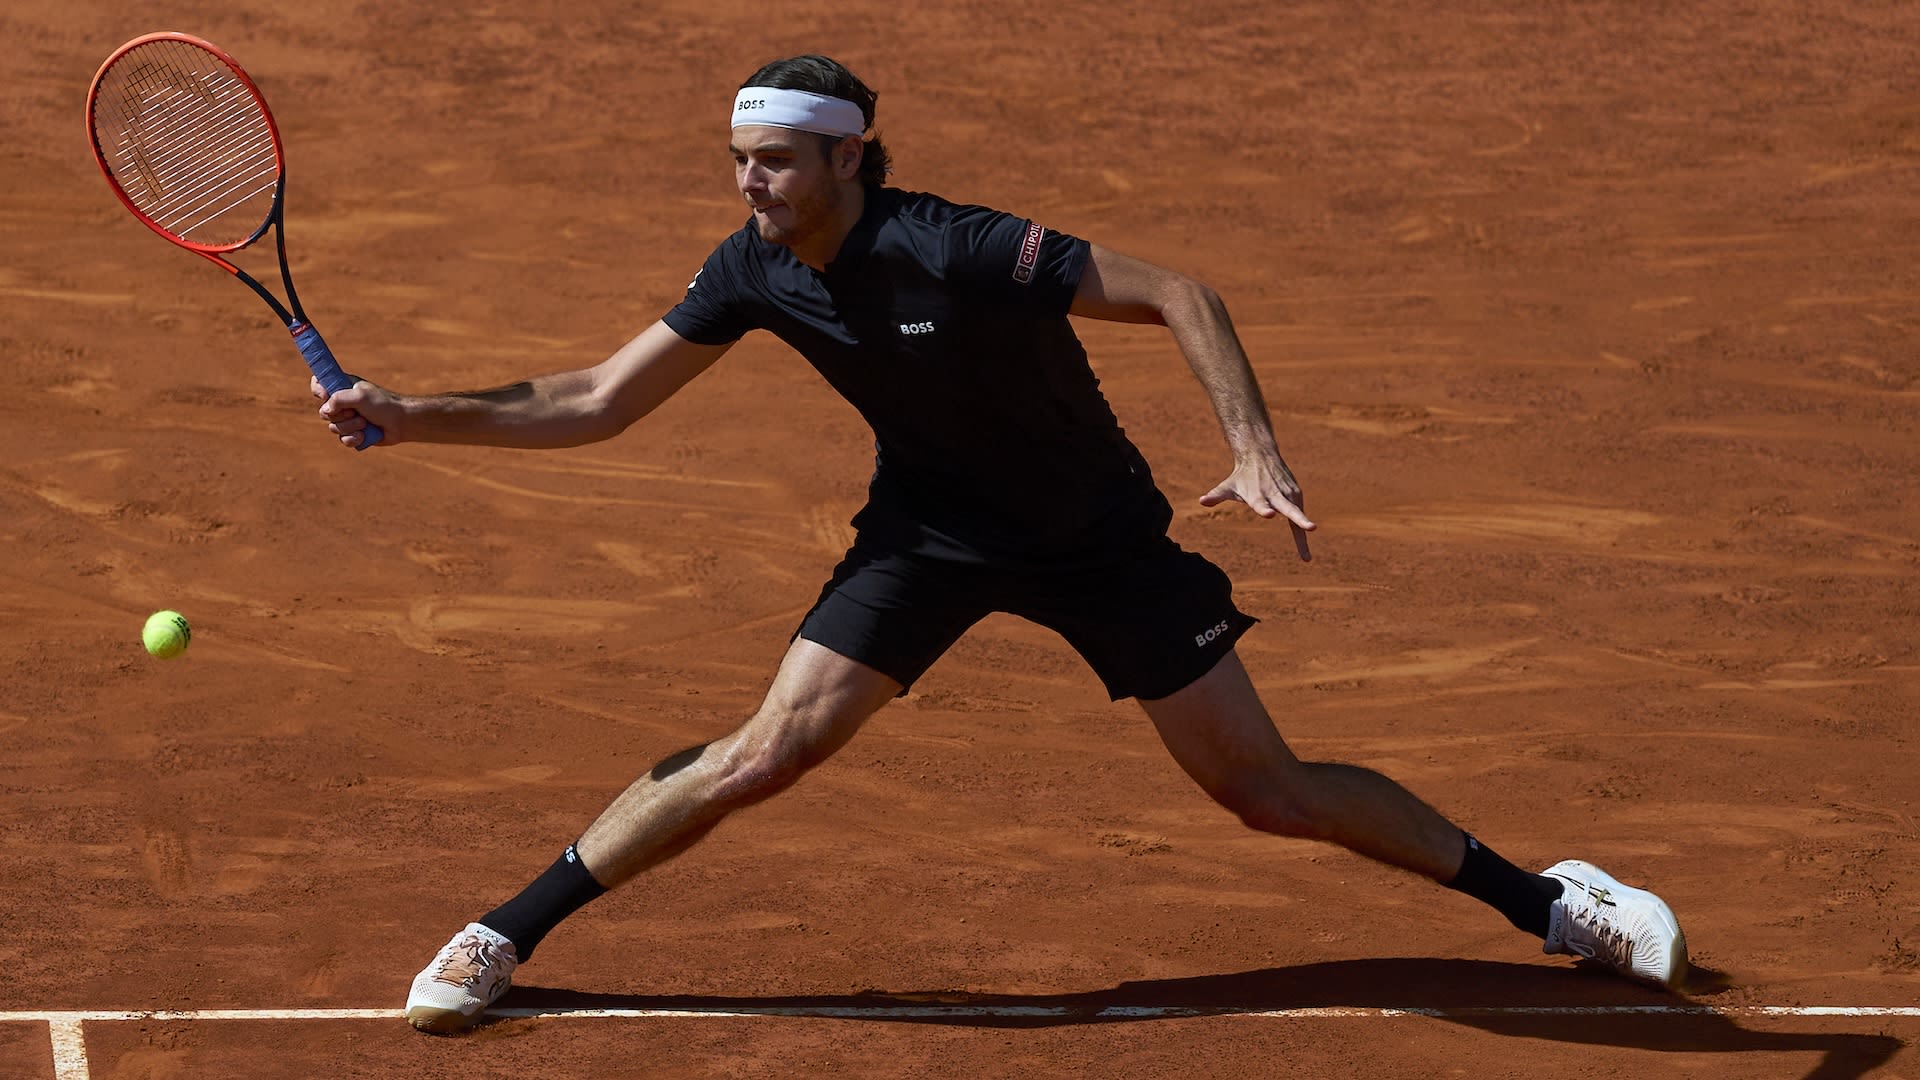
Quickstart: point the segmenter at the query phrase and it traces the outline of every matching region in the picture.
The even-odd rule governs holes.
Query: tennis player
[[[1255,620],[1236,607],[1227,575],[1166,536],[1172,509],[1106,403],[1068,317],[1165,325],[1213,404],[1234,460],[1230,475],[1198,500],[1208,507],[1233,500],[1289,526],[1303,560],[1314,523],[1272,433],[1265,401],[1219,297],[1199,282],[1009,214],[886,186],[890,156],[873,129],[875,94],[841,64],[818,55],[769,63],[745,82],[732,101],[730,154],[751,220],[712,251],[679,304],[600,364],[484,391],[406,397],[365,382],[326,397],[320,413],[344,445],[356,447],[367,422],[385,429],[384,447],[422,441],[547,449],[607,440],[650,413],[752,330],[768,330],[804,356],[874,429],[878,459],[853,543],[800,623],[760,708],[732,733],[667,757],[635,781],[527,888],[457,932],[413,982],[406,1013],[415,1028],[446,1033],[472,1027],[554,926],[596,897],[691,847],[730,813],[775,795],[833,754],[988,612],[1009,612],[1056,630],[1083,657],[1114,699],[1137,698],[1170,753],[1206,793],[1256,831],[1329,842],[1480,899],[1553,952],[1585,957],[1647,984],[1672,987],[1686,971],[1686,942],[1667,904],[1581,861],[1561,861],[1539,874],[1517,868],[1387,777],[1359,766],[1298,760],[1276,730],[1234,648]]]

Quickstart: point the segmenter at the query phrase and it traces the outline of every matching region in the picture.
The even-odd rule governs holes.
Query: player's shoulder
[[[961,202],[927,192],[899,191],[890,196],[895,200],[890,216],[894,236],[921,252],[923,258],[962,260],[996,255],[1010,244],[1015,244],[1028,223],[1014,214],[981,204]]]
[[[947,227],[957,223],[1006,216],[1004,212],[988,206],[957,201],[932,193],[887,188],[880,191],[880,196],[893,200],[892,216],[900,220],[931,227]]]

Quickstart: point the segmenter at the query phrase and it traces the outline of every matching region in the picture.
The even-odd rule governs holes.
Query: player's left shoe
[[[480,923],[471,923],[453,937],[415,978],[407,1001],[406,1018],[415,1029],[438,1034],[453,1034],[478,1025],[485,1009],[508,991],[518,960],[515,946],[508,939]]]
[[[1670,907],[1652,892],[1627,886],[1592,865],[1578,860],[1565,860],[1542,872],[1563,884],[1563,896],[1551,906],[1550,928],[1542,951],[1580,956],[1603,964],[1621,975],[1667,989],[1675,988],[1685,979],[1688,963],[1686,940]]]

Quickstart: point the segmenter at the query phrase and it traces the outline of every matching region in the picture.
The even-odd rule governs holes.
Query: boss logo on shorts
[[[931,333],[935,331],[935,324],[930,321],[899,324],[900,334],[907,336],[913,336]]]
[[[1012,275],[1015,281],[1024,284],[1031,281],[1037,262],[1045,229],[1037,223],[1030,222]]]
[[[1195,635],[1196,647],[1204,647],[1229,630],[1229,622],[1224,621],[1200,634]]]

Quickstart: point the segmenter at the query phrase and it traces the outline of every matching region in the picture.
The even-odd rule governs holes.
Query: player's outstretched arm
[[[732,345],[708,346],[687,342],[663,322],[656,322],[598,365],[590,368],[544,375],[492,389],[422,396],[396,394],[364,380],[329,396],[315,379],[310,385],[315,397],[324,400],[319,412],[344,445],[356,448],[369,421],[385,430],[380,447],[410,441],[473,444],[537,449],[575,446],[611,438],[653,410],[721,357]]]
[[[1263,517],[1283,516],[1289,521],[1301,559],[1311,558],[1304,533],[1317,527],[1305,514],[1303,493],[1277,449],[1264,397],[1221,299],[1211,288],[1186,276],[1093,244],[1069,314],[1109,321],[1162,324],[1169,328],[1186,360],[1207,391],[1236,462],[1231,475],[1199,499],[1205,507],[1231,500],[1242,501]]]

